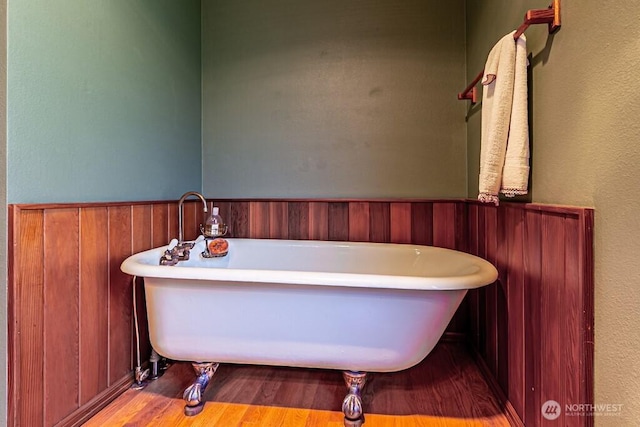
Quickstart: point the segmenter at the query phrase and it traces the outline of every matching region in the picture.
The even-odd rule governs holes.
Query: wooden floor
[[[142,390],[128,390],[86,423],[87,427],[110,426],[209,426],[233,427],[237,426],[296,427],[342,427],[343,414],[339,408],[347,390],[338,371],[222,364],[204,394],[205,408],[198,416],[186,417],[183,412],[182,391],[196,378],[190,364],[180,362],[172,365],[159,380],[152,382]],[[398,373],[370,374],[363,392],[366,427],[457,426],[510,426],[503,411],[471,357],[462,345],[454,343],[440,343],[425,360],[413,368]]]

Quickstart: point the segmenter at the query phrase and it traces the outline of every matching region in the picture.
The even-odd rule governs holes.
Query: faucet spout
[[[184,237],[183,222],[183,207],[184,201],[188,198],[192,196],[199,198],[202,202],[203,206],[203,212],[208,212],[207,205],[206,201],[202,194],[194,191],[190,191],[182,195],[178,203],[179,229],[178,244],[182,244],[184,242],[183,235]]]

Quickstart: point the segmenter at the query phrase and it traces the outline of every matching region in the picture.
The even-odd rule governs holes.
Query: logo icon
[[[543,417],[548,420],[555,420],[560,416],[561,412],[561,406],[557,401],[553,400],[549,400],[544,402],[541,408],[541,412]]]

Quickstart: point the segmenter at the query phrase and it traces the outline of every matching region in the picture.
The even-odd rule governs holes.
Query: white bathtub
[[[440,248],[412,245],[254,239],[229,239],[229,254],[223,258],[205,259],[199,255],[204,249],[204,241],[191,250],[191,259],[172,266],[160,266],[159,260],[166,247],[149,250],[129,257],[121,266],[123,273],[144,277],[151,343],[158,353],[172,360],[240,363],[319,368],[368,372],[386,372],[402,370],[417,364],[433,349],[468,290],[492,283],[497,277],[497,270],[485,260],[465,253]]]

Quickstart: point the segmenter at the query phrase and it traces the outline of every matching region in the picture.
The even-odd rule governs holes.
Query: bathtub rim
[[[280,242],[284,244],[310,244],[352,246],[401,246],[405,248],[435,250],[450,253],[458,258],[466,260],[478,269],[471,274],[441,277],[407,276],[357,273],[337,273],[313,271],[253,269],[194,267],[167,266],[155,265],[139,261],[151,259],[159,260],[167,245],[140,252],[130,256],[121,263],[121,271],[132,276],[163,278],[169,279],[176,278],[203,281],[220,281],[331,286],[363,288],[376,288],[418,290],[470,290],[491,284],[497,280],[498,272],[495,266],[485,259],[462,251],[432,246],[411,244],[309,240],[229,238],[230,243],[234,241],[265,241]],[[192,251],[193,256],[200,256],[196,246]]]

